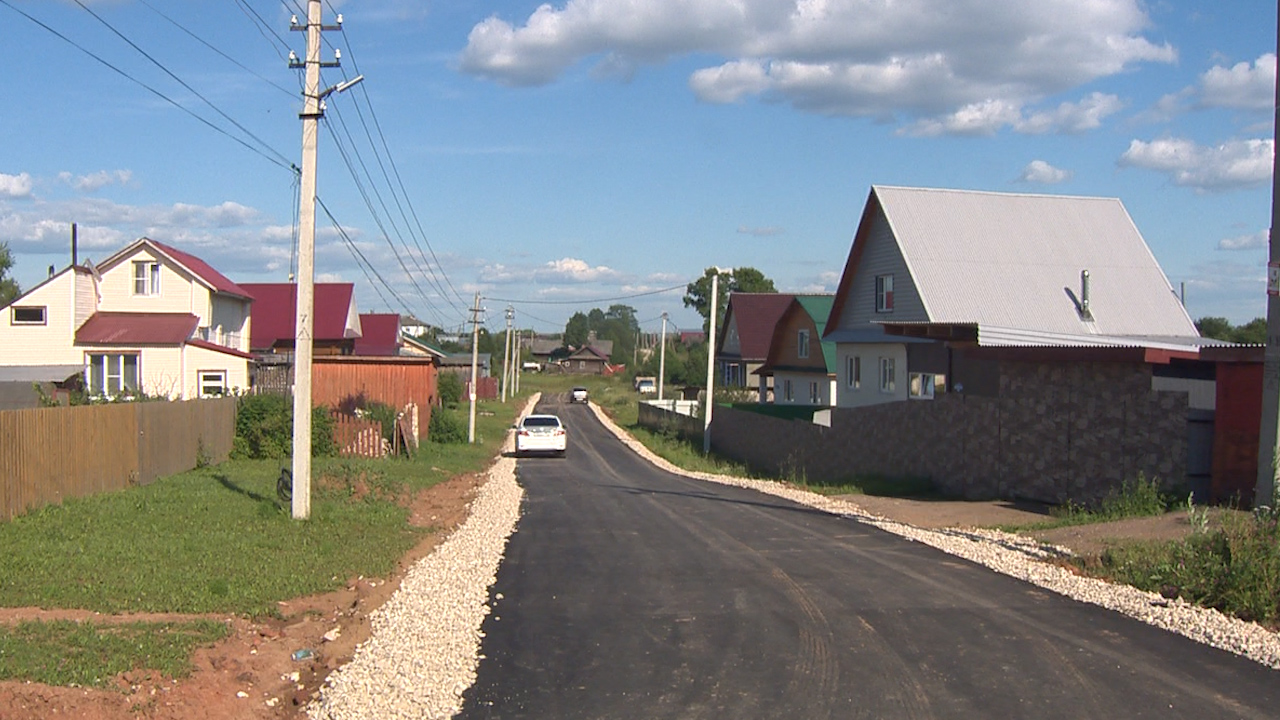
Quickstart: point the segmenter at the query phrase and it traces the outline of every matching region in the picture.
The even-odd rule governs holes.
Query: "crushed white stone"
[[[393,597],[372,616],[372,637],[358,647],[353,661],[332,673],[317,699],[306,710],[314,720],[400,719],[445,719],[459,713],[463,694],[475,681],[484,617],[491,612],[487,599],[510,535],[515,529],[523,492],[515,480],[515,460],[504,456],[495,463],[472,505],[469,517],[445,542],[411,569]],[[1068,597],[1107,608],[1280,670],[1280,637],[1262,627],[1160,595],[1077,575],[1046,561],[1069,555],[1070,551],[1018,535],[983,529],[926,530],[868,513],[853,503],[774,483],[683,470],[658,457],[590,405],[603,424],[634,451],[665,470],[691,478],[752,489],[837,515],[857,520],[963,558]],[[525,413],[537,402],[537,394],[526,404]],[[503,450],[513,449],[510,434]]]
[[[1095,604],[1208,645],[1239,655],[1275,669],[1280,669],[1280,636],[1254,623],[1244,621],[1179,600],[1168,600],[1157,594],[1072,573],[1065,568],[1045,561],[1072,555],[1070,550],[1015,534],[985,529],[924,529],[869,513],[854,503],[812,493],[775,482],[754,480],[684,470],[659,457],[624,431],[593,404],[598,419],[625,444],[662,469],[691,478],[757,490],[836,515],[857,520],[911,540],[922,543],[1078,601]]]
[[[509,535],[515,530],[523,491],[515,481],[515,460],[505,454],[494,464],[471,507],[467,520],[428,556],[410,568],[396,593],[371,617],[372,636],[359,646],[352,661],[331,674],[318,699],[307,708],[310,717],[318,720],[393,719],[444,719],[460,711],[463,692],[475,682],[484,617],[489,614],[488,589],[494,583]],[[509,433],[503,450],[513,450],[513,438]],[[526,413],[538,400],[535,394],[525,407]]]

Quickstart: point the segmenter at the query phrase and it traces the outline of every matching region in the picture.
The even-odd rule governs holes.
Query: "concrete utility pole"
[[[515,339],[515,348],[514,385],[514,392],[518,395],[520,388],[520,374],[522,369],[522,365],[520,347],[521,332],[517,329]]]
[[[1272,214],[1269,244],[1267,319],[1267,339],[1264,358],[1264,377],[1257,471],[1254,505],[1274,507],[1280,444],[1280,245],[1277,241],[1276,229],[1280,222],[1280,155],[1273,158]],[[1277,83],[1275,99],[1275,120],[1280,123],[1280,83]],[[1277,49],[1280,50],[1280,14],[1277,16]],[[1274,139],[1280,139],[1280,124],[1273,129]]]
[[[715,348],[714,341],[716,330],[718,306],[718,280],[720,271],[718,267],[712,277],[710,316],[709,315],[708,352],[706,400],[705,404],[703,448],[704,454],[710,454],[711,436],[710,426],[712,418],[714,379],[714,370]]]
[[[506,325],[506,331],[504,337],[504,357],[502,379],[502,392],[501,401],[505,403],[508,395],[510,382],[511,342],[512,322],[514,309],[510,306],[505,309]]]
[[[299,62],[291,52],[290,68],[305,68],[304,110],[300,115],[302,122],[302,166],[300,172],[300,199],[298,265],[295,330],[292,467],[292,516],[296,519],[308,519],[310,512],[311,466],[311,388],[314,317],[314,254],[316,175],[318,119],[323,116],[323,100],[330,92],[345,90],[360,79],[320,92],[320,67],[336,67],[339,62],[325,63],[320,61],[321,30],[341,30],[341,15],[335,26],[323,26],[321,0],[308,0],[308,17],[305,25],[299,25],[295,16],[291,23],[291,31],[306,31],[305,61]]]
[[[663,392],[665,372],[665,363],[666,333],[668,317],[668,313],[663,312],[661,316],[662,321],[662,325],[660,349],[660,364],[658,380],[658,401],[663,400]]]
[[[474,444],[475,438],[478,362],[478,342],[479,318],[481,310],[480,305],[480,296],[477,292],[475,296],[475,303],[473,307],[471,324],[473,325],[472,352],[470,375],[469,399],[470,405],[469,412],[468,443]]]

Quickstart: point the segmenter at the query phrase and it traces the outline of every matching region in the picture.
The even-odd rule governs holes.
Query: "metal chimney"
[[[71,223],[71,264],[73,267],[78,265],[78,229],[76,223]]]
[[[1090,308],[1090,272],[1085,268],[1081,273],[1081,304],[1080,313],[1083,320],[1093,320]]]

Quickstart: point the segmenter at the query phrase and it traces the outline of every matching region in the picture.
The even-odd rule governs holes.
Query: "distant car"
[[[583,403],[585,404],[589,402],[587,388],[579,386],[571,390],[569,399],[570,403]]]
[[[567,431],[558,416],[546,414],[535,414],[524,417],[517,426],[516,443],[516,455],[525,455],[533,453],[546,453],[564,457],[567,451]]]
[[[638,378],[636,382],[636,390],[641,394],[654,394],[657,392],[656,381],[650,378]]]

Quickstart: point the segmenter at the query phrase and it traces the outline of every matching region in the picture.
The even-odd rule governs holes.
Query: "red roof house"
[[[244,283],[239,285],[254,299],[250,347],[255,354],[267,354],[292,351],[295,337],[297,286],[292,283]],[[315,283],[314,288],[314,307],[313,352],[318,355],[331,354],[353,355],[356,339],[362,336],[361,318],[357,310],[353,283]]]

